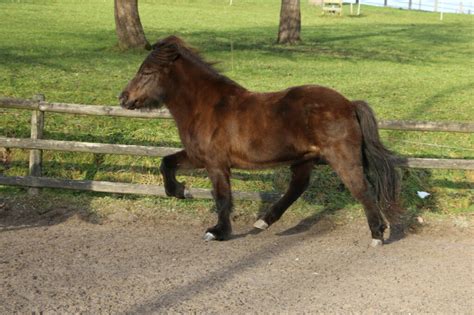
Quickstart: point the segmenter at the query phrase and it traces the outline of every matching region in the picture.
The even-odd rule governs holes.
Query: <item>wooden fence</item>
[[[26,139],[0,137],[0,147],[30,149],[29,176],[6,176],[0,175],[0,185],[29,186],[29,192],[35,195],[40,187],[70,189],[102,192],[132,194],[141,194],[165,196],[164,188],[160,186],[99,181],[57,179],[41,177],[42,150],[51,150],[111,154],[137,155],[141,156],[160,157],[179,151],[178,148],[96,143],[50,140],[43,139],[44,113],[49,112],[86,115],[128,117],[149,119],[154,118],[163,118],[168,119],[172,117],[167,110],[141,111],[132,111],[113,106],[84,105],[46,102],[43,95],[36,95],[33,99],[29,100],[22,99],[0,98],[0,108],[10,108],[28,110],[32,110],[31,127],[31,137]],[[388,121],[380,121],[378,126],[382,129],[414,131],[449,132],[474,133],[474,123],[440,122]],[[474,170],[474,160],[456,159],[412,158],[394,157],[395,163],[401,167],[440,169],[457,169]],[[271,201],[281,194],[270,192],[244,192],[234,191],[233,195],[235,199]],[[212,198],[211,190],[201,189],[191,189],[186,192],[187,198]]]

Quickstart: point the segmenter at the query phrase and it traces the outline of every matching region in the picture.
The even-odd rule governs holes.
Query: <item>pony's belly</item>
[[[262,152],[260,153],[257,152],[252,154],[240,155],[240,154],[232,156],[231,161],[232,168],[245,169],[260,169],[276,167],[282,165],[287,165],[299,163],[301,162],[320,158],[320,151],[318,147],[314,146],[309,146],[307,150],[297,151],[291,151],[279,152],[279,154],[266,154]]]

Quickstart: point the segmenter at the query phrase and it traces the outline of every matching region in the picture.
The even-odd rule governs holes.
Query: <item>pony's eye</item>
[[[140,74],[147,76],[154,74],[154,72],[152,71],[145,71]]]

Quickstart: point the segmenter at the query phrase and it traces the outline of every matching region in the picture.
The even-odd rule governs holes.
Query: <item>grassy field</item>
[[[364,99],[369,101],[380,119],[429,120],[436,121],[470,121],[474,117],[473,94],[474,89],[473,62],[473,16],[445,14],[443,22],[439,20],[439,14],[362,6],[362,16],[322,17],[320,8],[312,7],[302,0],[302,43],[294,46],[275,45],[280,2],[267,0],[238,0],[230,7],[228,1],[192,0],[140,0],[141,21],[150,42],[171,34],[179,35],[201,50],[208,60],[219,62],[218,67],[228,76],[250,89],[260,91],[278,90],[294,85],[314,83],[335,88],[351,99]],[[116,96],[132,76],[147,53],[143,51],[122,52],[117,50],[112,1],[14,1],[0,0],[0,96],[28,98],[37,93],[44,93],[48,101],[91,104],[117,104]],[[147,120],[46,114],[45,138],[51,139],[131,144],[180,146],[172,120]],[[44,175],[59,178],[88,179],[162,184],[158,169],[159,159],[137,157],[51,152],[45,151]],[[450,171],[404,170],[403,194],[405,205],[411,212],[473,213],[473,172]],[[474,158],[474,136],[466,134],[383,131],[382,136],[387,146],[401,155],[421,157]],[[73,192],[49,191],[41,198],[61,203],[88,204],[91,212],[120,207],[135,211],[205,212],[212,206],[210,201],[176,201],[164,198],[125,197]],[[311,188],[293,208],[293,214],[308,216],[327,210],[349,208],[360,210],[360,206],[340,186],[339,180],[329,169],[322,167],[314,171]],[[285,190],[289,172],[283,169],[253,173],[236,171],[232,183],[236,190]],[[29,137],[29,113],[13,110],[0,110],[0,136]],[[0,165],[0,173],[8,175],[25,175],[27,171],[27,151],[11,150],[2,157],[8,161]],[[209,182],[201,172],[181,175],[190,187],[210,187]],[[27,198],[21,189],[0,186],[0,194],[6,198]],[[256,213],[262,206],[256,203],[242,202],[236,205],[236,213]],[[433,195],[423,200],[416,196],[416,190],[428,191]]]

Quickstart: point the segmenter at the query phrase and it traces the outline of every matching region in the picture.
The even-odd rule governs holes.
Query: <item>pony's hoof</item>
[[[209,241],[216,240],[216,236],[213,234],[209,232],[206,232],[203,238],[205,242],[206,241]]]
[[[372,241],[370,245],[370,246],[374,248],[377,247],[381,246],[383,245],[383,241],[379,239],[372,239]]]
[[[269,226],[264,220],[260,219],[256,221],[253,226],[258,229],[262,230],[266,230]]]

